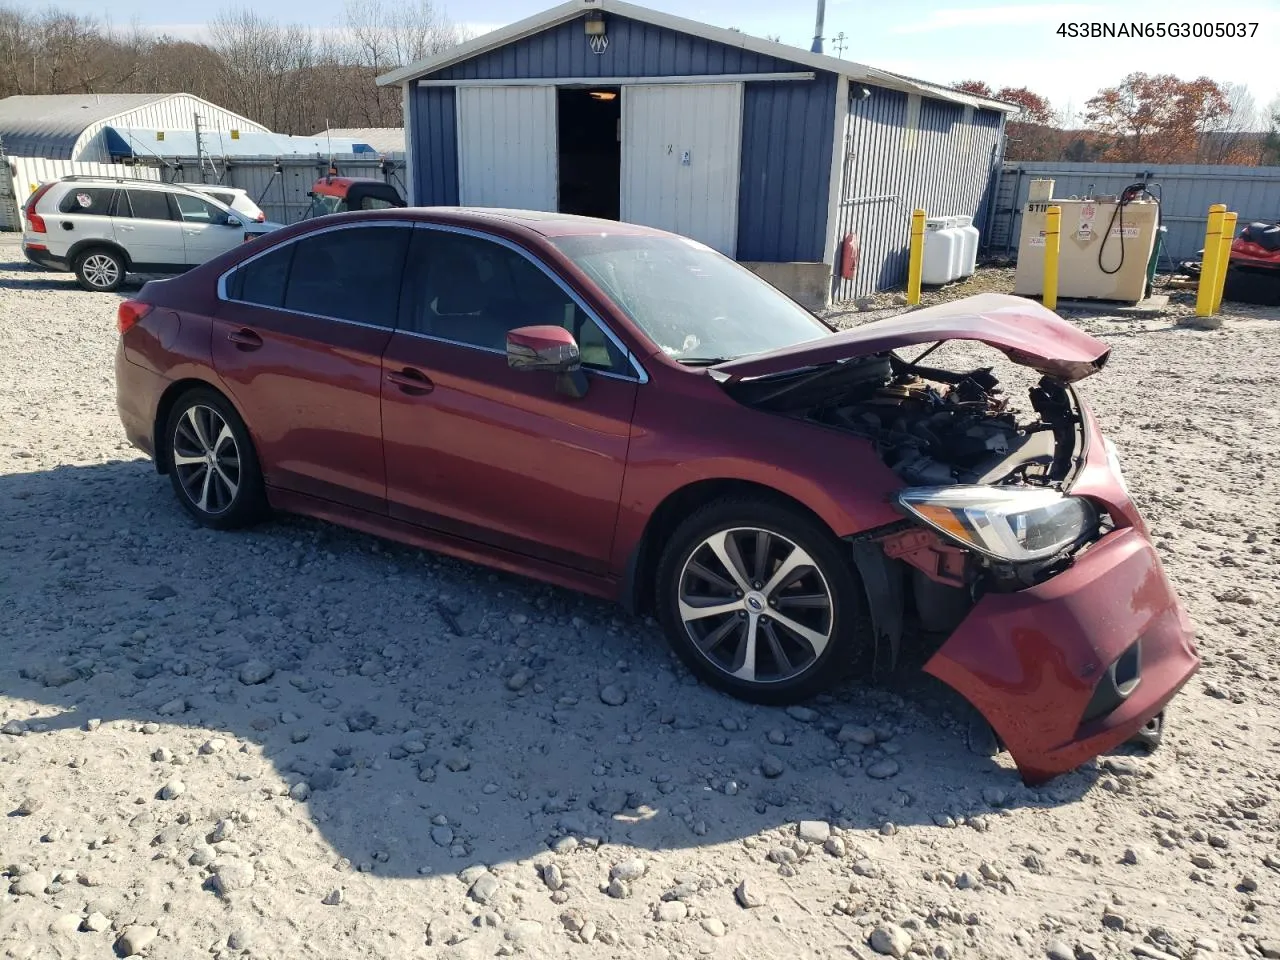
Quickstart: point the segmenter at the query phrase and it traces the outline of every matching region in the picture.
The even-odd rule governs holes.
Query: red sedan
[[[559,215],[500,210],[402,209],[328,216],[291,226],[170,280],[154,281],[119,308],[118,407],[128,438],[169,476],[180,503],[202,525],[232,529],[260,519],[269,508],[305,514],[601,596],[656,615],[678,655],[704,680],[738,697],[769,703],[803,700],[848,674],[891,664],[905,644],[928,645],[927,670],[956,689],[984,716],[1029,783],[1044,780],[1159,725],[1162,709],[1199,666],[1190,624],[1163,571],[1110,447],[1071,384],[1103,368],[1109,349],[1032,301],[989,294],[837,333],[745,269],[700,244],[647,228]],[[925,364],[929,344],[979,340],[1040,375],[1021,414],[988,368],[954,370]]]

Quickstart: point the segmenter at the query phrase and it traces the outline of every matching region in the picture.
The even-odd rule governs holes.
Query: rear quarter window
[[[63,197],[58,208],[61,213],[104,216],[108,215],[115,192],[114,188],[79,187],[71,190]]]

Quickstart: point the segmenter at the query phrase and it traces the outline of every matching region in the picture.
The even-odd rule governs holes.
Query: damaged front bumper
[[[1080,554],[1070,568],[1035,586],[1010,593],[994,593],[983,596],[923,669],[958,691],[984,716],[1011,754],[1025,782],[1039,784],[1125,742],[1159,713],[1199,667],[1190,621],[1167,580],[1153,546],[1138,529],[1128,527],[1111,532]]]

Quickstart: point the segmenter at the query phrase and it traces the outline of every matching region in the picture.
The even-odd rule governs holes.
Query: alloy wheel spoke
[[[213,471],[206,469],[204,473],[198,505],[201,510],[208,512],[208,501],[210,489],[212,483]]]
[[[794,666],[790,658],[787,654],[776,632],[772,623],[763,623],[762,628],[766,642],[780,671],[787,674],[794,670]]]
[[[231,429],[228,424],[223,423],[222,427],[212,445],[212,452],[217,456],[221,456],[220,451],[225,443],[231,443],[231,455],[236,454],[234,438]]]
[[[680,616],[685,623],[709,617],[740,612],[743,608],[742,601],[735,599],[727,602],[719,598],[691,597],[681,597],[679,601]]]
[[[748,622],[743,648],[742,664],[732,675],[740,679],[752,682],[756,679],[757,641],[759,629],[759,616],[751,615]]]
[[[784,594],[776,598],[777,606],[785,608],[820,609],[830,609],[830,599],[824,592],[815,594]]]
[[[815,658],[821,656],[829,640],[827,634],[811,629],[784,615],[773,609],[770,615],[772,620],[807,642],[813,652]]]
[[[704,654],[709,654],[723,643],[733,633],[741,626],[741,622],[737,617],[729,616],[718,626],[695,643]]]
[[[751,590],[751,586],[746,574],[744,564],[736,543],[731,535],[731,531],[725,530],[717,533],[706,541],[707,546],[712,550],[740,589],[745,593]]]
[[[179,453],[175,450],[172,456],[172,462],[174,466],[205,465],[207,460],[202,456],[193,456]]]
[[[709,583],[731,594],[735,588],[735,584],[730,580],[713,571],[707,566],[695,560],[691,560],[688,565],[688,572],[695,575]]]
[[[196,439],[205,454],[210,453],[212,449],[203,424],[200,421],[200,416],[199,412],[202,408],[194,406],[189,409],[185,415],[190,424]]]
[[[753,581],[758,582],[764,581],[767,570],[767,563],[770,545],[772,537],[766,530],[756,530],[754,561]]]
[[[215,462],[213,469],[222,486],[225,497],[224,505],[228,505],[235,498],[238,488],[238,483],[233,482],[230,478],[223,470],[221,464]]]
[[[799,546],[795,546],[787,557],[773,574],[762,590],[766,597],[773,598],[774,594],[796,580],[803,571],[814,567],[814,563],[811,557]]]

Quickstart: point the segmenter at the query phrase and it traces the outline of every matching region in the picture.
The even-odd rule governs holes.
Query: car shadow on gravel
[[[237,534],[196,528],[147,461],[131,460],[0,475],[0,691],[19,703],[0,718],[13,736],[55,738],[51,757],[83,756],[96,748],[120,769],[112,792],[140,803],[228,811],[292,793],[337,855],[387,876],[452,873],[475,861],[491,863],[533,856],[564,834],[658,851],[733,841],[800,819],[832,820],[867,836],[906,825],[983,828],[1005,808],[1067,804],[1080,798],[1102,774],[1095,764],[1034,791],[1022,785],[1007,760],[975,756],[965,748],[963,712],[947,689],[916,672],[892,675],[875,688],[848,686],[791,711],[744,704],[696,683],[675,663],[654,624],[579,595],[306,520],[285,517]],[[163,784],[178,777],[189,786],[184,798],[158,800]],[[161,746],[181,762],[147,760]],[[0,736],[0,754],[15,748],[12,736]]]

